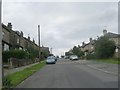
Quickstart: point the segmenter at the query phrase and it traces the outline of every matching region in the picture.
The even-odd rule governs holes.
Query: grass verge
[[[116,64],[120,64],[120,61],[117,59],[98,59],[94,61],[100,62],[109,63]]]
[[[4,89],[7,88],[13,88],[19,84],[27,78],[37,71],[44,66],[45,66],[45,62],[41,61],[43,62],[41,62],[37,64],[27,68],[21,71],[13,73],[14,74],[7,75],[6,78],[5,76],[3,81],[4,83]]]

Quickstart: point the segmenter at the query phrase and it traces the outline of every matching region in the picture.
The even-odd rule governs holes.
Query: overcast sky
[[[81,44],[83,41],[87,43],[88,42],[90,37],[94,39],[98,36],[102,35],[102,33],[104,26],[108,26],[107,27],[108,32],[118,33],[118,3],[116,2],[3,2],[2,15],[2,22],[7,25],[8,22],[11,22],[13,26],[13,30],[23,31],[24,32],[24,36],[27,37],[29,33],[31,40],[35,39],[36,43],[38,43],[37,30],[37,25],[40,24],[41,28],[41,45],[43,45],[52,48],[54,54],[56,55],[60,55],[72,48],[75,45]]]

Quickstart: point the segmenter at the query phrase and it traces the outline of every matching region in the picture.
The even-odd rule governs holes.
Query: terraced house
[[[9,22],[7,26],[3,24],[2,25],[2,36],[3,34],[2,43],[2,50],[4,51],[9,50],[7,51],[12,50],[18,49],[21,50],[26,50],[30,48],[37,50],[39,50],[39,48],[43,48],[41,50],[46,50],[49,54],[49,48],[47,47],[40,47],[36,44],[34,38],[32,42],[30,39],[30,36],[27,37],[29,38],[24,37],[22,30],[21,32],[17,31],[13,31],[12,28],[12,24],[10,23]],[[42,52],[44,51],[40,51]]]

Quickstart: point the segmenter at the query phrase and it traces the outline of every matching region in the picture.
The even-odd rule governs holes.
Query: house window
[[[22,50],[21,46],[20,48],[19,46],[19,50]]]
[[[91,49],[93,49],[93,46],[91,46]]]
[[[9,45],[5,44],[4,45],[4,49],[2,50],[6,51],[9,51]]]
[[[118,48],[116,48],[115,52],[118,52]]]
[[[17,44],[19,44],[20,40],[21,39],[17,39]]]
[[[2,36],[6,35],[4,34],[6,33],[2,32]]]
[[[5,34],[2,30],[2,38],[3,38]]]

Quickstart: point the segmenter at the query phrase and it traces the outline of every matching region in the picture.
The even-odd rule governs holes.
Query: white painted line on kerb
[[[107,73],[115,75],[119,75],[113,72],[108,71],[101,69],[98,68],[90,65],[86,65],[94,69]]]

